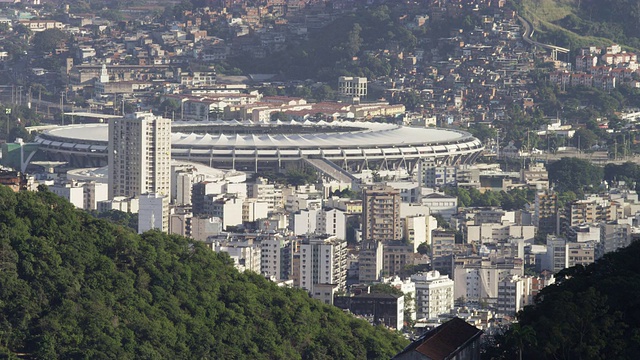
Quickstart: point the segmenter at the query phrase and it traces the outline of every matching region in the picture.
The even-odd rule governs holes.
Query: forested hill
[[[390,358],[407,344],[406,340],[383,328],[375,327],[342,313],[339,309],[319,303],[300,290],[279,288],[257,274],[242,274],[235,270],[227,256],[214,253],[201,244],[180,237],[151,232],[140,236],[131,231],[76,210],[66,201],[47,191],[15,193],[0,185],[0,357],[46,359],[333,359]]]

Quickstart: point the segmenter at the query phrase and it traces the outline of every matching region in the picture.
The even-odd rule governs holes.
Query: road
[[[524,32],[522,36],[523,40],[530,45],[539,47],[553,51],[551,52],[569,53],[570,49],[565,48],[549,44],[541,43],[532,39],[531,37],[535,31],[531,22],[518,15],[518,19],[522,24],[524,28]]]

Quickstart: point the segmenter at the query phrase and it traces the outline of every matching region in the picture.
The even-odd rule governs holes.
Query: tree
[[[552,163],[547,167],[549,175],[550,182],[555,186],[557,191],[561,192],[569,190],[577,194],[582,194],[585,188],[590,188],[597,187],[601,182],[603,178],[603,169],[586,160],[574,158],[563,158],[560,160]]]
[[[424,242],[420,244],[417,249],[417,252],[423,255],[430,255],[431,253],[431,246],[425,242]]]
[[[514,345],[517,349],[519,359],[522,360],[523,352],[525,346],[536,346],[536,332],[530,325],[522,326],[518,323],[513,323],[507,333],[506,339],[507,343]]]
[[[62,30],[54,28],[55,29],[47,29],[41,32],[37,32],[33,37],[32,43],[35,51],[42,54],[49,53],[53,51],[67,41],[68,37]]]
[[[72,358],[83,357],[103,359],[165,358],[284,359],[388,359],[405,347],[409,341],[382,327],[370,326],[367,322],[345,314],[341,310],[310,298],[305,290],[280,288],[259,274],[237,271],[227,254],[213,252],[200,242],[155,231],[140,234],[76,209],[67,201],[43,188],[36,192],[14,192],[5,186],[0,186],[0,334],[0,354],[12,359],[19,353],[34,358]]]

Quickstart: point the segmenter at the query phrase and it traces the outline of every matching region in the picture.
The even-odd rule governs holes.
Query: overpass
[[[565,48],[549,44],[541,43],[532,39],[535,30],[531,22],[518,15],[518,20],[522,23],[524,30],[522,37],[525,42],[532,46],[537,47],[543,48],[551,51],[551,54],[554,61],[557,60],[557,54],[559,53],[568,54],[570,51],[570,49]]]

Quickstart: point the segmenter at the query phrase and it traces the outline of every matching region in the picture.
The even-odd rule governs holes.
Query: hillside
[[[505,337],[498,339],[498,344],[485,354],[485,359],[514,359],[521,350],[523,359],[638,359],[640,352],[640,264],[637,260],[640,253],[640,242],[636,241],[628,247],[613,253],[606,254],[602,259],[586,268],[579,266],[563,270],[557,277],[558,283],[542,290],[533,306],[525,307],[525,310],[518,314],[519,323],[508,332]]]
[[[536,29],[536,36],[537,40],[573,49],[592,45],[603,46],[618,43],[627,47],[632,50],[640,49],[640,2],[625,0],[514,0],[514,3],[519,10],[522,16],[531,21]]]
[[[300,290],[279,288],[258,275],[238,273],[227,256],[213,253],[204,246],[181,237],[152,232],[140,236],[131,231],[76,210],[66,201],[47,191],[16,193],[1,185],[0,190],[0,346],[0,358],[80,359],[240,359],[388,359],[408,343],[400,336],[342,313],[339,309],[319,303]]]

